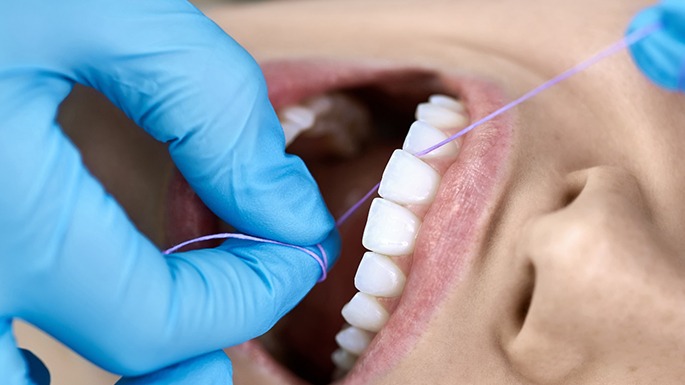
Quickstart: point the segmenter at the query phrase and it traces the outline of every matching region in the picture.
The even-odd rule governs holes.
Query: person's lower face
[[[685,171],[678,163],[678,142],[685,143],[685,132],[676,129],[673,116],[683,117],[682,100],[649,87],[622,55],[488,123],[418,161],[405,153],[395,154],[384,177],[384,199],[362,209],[341,226],[344,252],[329,277],[262,339],[226,350],[234,363],[237,384],[322,384],[336,380],[346,384],[465,384],[648,383],[679,383],[685,376],[678,362],[685,350],[684,267],[679,224],[685,213],[679,194],[685,186]],[[582,5],[559,2],[405,2],[378,1],[371,4],[362,1],[279,3],[236,9],[214,9],[209,15],[260,59],[269,85],[270,96],[289,137],[297,135],[287,150],[305,159],[335,217],[339,216],[379,181],[393,152],[404,147],[411,152],[455,132],[616,39],[641,2],[605,1],[606,10],[587,15]],[[105,103],[81,88],[63,108],[61,119],[93,172],[121,202],[141,230],[163,248],[197,236],[225,230],[227,226],[208,211],[173,168],[162,145],[155,143]],[[602,33],[568,41],[587,22]],[[413,124],[420,104],[418,115],[426,124]]]

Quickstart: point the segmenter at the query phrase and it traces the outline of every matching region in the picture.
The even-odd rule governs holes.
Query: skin
[[[494,215],[482,235],[489,242],[458,286],[453,286],[414,348],[390,371],[375,382],[381,384],[681,384],[685,379],[682,358],[685,352],[685,272],[682,193],[685,189],[685,168],[681,164],[681,147],[685,140],[685,97],[666,92],[649,83],[634,67],[627,54],[621,53],[517,108],[513,115],[515,125],[513,151],[504,183],[498,189]],[[234,9],[215,8],[207,13],[260,60],[277,58],[330,57],[348,60],[378,59],[476,75],[491,80],[513,99],[620,38],[633,15],[650,2],[635,0],[524,1],[520,0],[481,1],[347,0],[343,1],[278,2]],[[109,163],[90,158],[92,171],[120,198],[142,230],[161,242],[160,208],[151,203],[159,190],[145,182],[144,171],[135,168],[127,184]],[[113,144],[98,151],[116,154],[128,146]],[[119,122],[137,144],[136,129]],[[161,160],[157,169],[170,173],[170,166]]]
[[[498,194],[496,213],[484,234],[491,242],[460,284],[453,288],[413,350],[376,384],[419,383],[446,384],[613,384],[682,383],[685,377],[680,358],[685,351],[685,311],[680,305],[685,299],[685,264],[681,252],[685,247],[682,231],[685,168],[679,163],[680,145],[685,142],[683,96],[667,93],[648,83],[624,52],[517,108],[515,135],[510,174]],[[218,10],[214,18],[259,58],[326,56],[348,59],[380,58],[478,75],[493,81],[514,98],[585,58],[621,36],[633,15],[650,3],[643,1],[432,1],[376,1],[350,0],[343,2],[310,2],[272,5],[228,13]]]

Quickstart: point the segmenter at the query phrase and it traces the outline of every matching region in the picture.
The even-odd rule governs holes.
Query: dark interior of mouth
[[[414,112],[417,104],[426,101],[431,94],[447,93],[436,75],[424,72],[404,74],[401,78],[384,79],[378,82],[344,90],[338,90],[360,102],[370,113],[372,130],[356,155],[343,157],[310,150],[317,147],[307,138],[298,139],[289,147],[289,151],[302,157],[317,181],[331,212],[337,218],[379,181],[386,163],[393,151],[401,147],[408,128],[414,120]],[[361,237],[366,220],[367,204],[339,229],[343,240],[343,248],[341,256],[326,282],[317,285],[300,304],[260,340],[273,357],[299,377],[313,384],[329,384],[335,369],[330,357],[337,346],[334,338],[345,322],[340,313],[342,307],[356,292],[353,281],[357,266],[365,250],[361,244]]]

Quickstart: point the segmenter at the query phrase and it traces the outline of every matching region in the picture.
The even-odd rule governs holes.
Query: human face
[[[436,198],[429,207],[412,207],[423,220],[412,255],[396,260],[408,277],[402,297],[381,301],[393,314],[341,383],[346,384],[568,384],[682,383],[685,375],[680,359],[685,352],[685,289],[682,227],[685,169],[680,164],[680,144],[685,142],[683,97],[663,92],[647,82],[622,52],[466,135],[458,158],[447,165],[436,165],[443,177]],[[632,15],[648,3],[641,1],[489,1],[348,0],[334,1],[280,2],[213,10],[208,14],[263,63],[276,109],[345,85],[373,111],[390,102],[383,115],[398,116],[382,134],[375,134],[360,156],[338,162],[322,161],[307,148],[296,149],[309,163],[334,214],[339,215],[360,192],[374,184],[393,148],[399,148],[412,120],[404,121],[405,105],[416,103],[435,91],[463,98],[470,121],[481,117],[621,37]],[[289,365],[301,375],[320,382],[333,369],[327,358],[334,348],[334,335],[344,322],[338,312],[356,291],[351,282],[363,248],[358,244],[366,216],[359,215],[343,226],[344,253],[330,278],[262,342],[272,350],[268,356],[257,343],[228,350],[235,364],[236,383],[290,384],[299,382],[271,361],[270,354],[290,358]],[[155,205],[152,198],[169,188],[161,176],[158,185],[140,177],[147,200],[135,196],[107,163],[94,159],[92,167],[101,171],[105,185],[110,184],[141,228],[162,245],[213,229],[202,210],[185,202],[183,216],[196,215],[193,227],[173,234],[162,218],[170,205]],[[172,172],[167,162],[160,160],[155,167]],[[145,174],[143,167],[133,167],[135,174]]]
[[[680,145],[685,142],[683,97],[658,90],[640,75],[624,52],[527,102],[494,123],[478,128],[470,134],[487,154],[468,147],[468,134],[458,160],[444,172],[438,196],[423,218],[405,289],[386,326],[378,333],[343,383],[406,384],[653,383],[682,383],[685,373],[679,359],[685,351],[684,325],[685,273],[682,255],[685,169],[680,163]],[[210,15],[266,65],[272,60],[324,59],[355,65],[419,66],[456,79],[446,90],[463,98],[472,121],[619,39],[632,16],[649,3],[642,1],[379,1],[349,0],[345,1],[280,2],[232,10],[217,9]],[[479,79],[488,84],[465,84],[464,77]],[[307,74],[290,81],[307,83]],[[370,169],[360,165],[355,174]],[[478,166],[465,172],[469,162]],[[406,133],[407,125],[395,129]]]

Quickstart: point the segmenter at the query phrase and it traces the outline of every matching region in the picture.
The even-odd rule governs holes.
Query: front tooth
[[[332,353],[331,358],[336,367],[341,370],[346,372],[350,370],[354,365],[357,359],[357,356],[343,349],[338,349]]]
[[[463,104],[458,100],[448,96],[439,94],[429,96],[429,103],[439,105],[445,107],[449,109],[463,114],[465,111]]]
[[[419,121],[415,121],[411,126],[403,144],[403,149],[412,154],[416,154],[431,147],[432,146],[445,140],[449,137],[442,131],[432,126],[425,122]],[[457,142],[451,141],[422,156],[425,159],[454,157],[458,154],[459,150]]]
[[[405,205],[414,204],[424,204],[431,203],[433,200],[441,179],[440,175],[430,166],[415,156],[403,150],[395,150],[392,155],[386,167],[381,180],[379,191],[380,196],[396,203]]]
[[[335,338],[339,346],[349,352],[356,355],[361,355],[371,342],[372,336],[369,332],[355,327],[349,327],[340,331]]]
[[[286,140],[286,146],[292,142],[300,133],[312,127],[316,119],[316,115],[313,110],[300,106],[290,106],[279,111],[278,115],[281,122]]]
[[[347,304],[343,306],[341,313],[346,322],[353,326],[372,332],[376,332],[380,331],[387,321],[389,316],[388,312],[382,307],[375,297],[369,295],[364,293],[358,292]]]
[[[405,275],[397,265],[387,256],[371,252],[366,252],[363,257],[360,263],[354,280],[356,288],[361,292],[379,297],[396,297],[402,294],[406,279]]]
[[[438,129],[445,130],[465,127],[467,120],[465,116],[446,107],[432,103],[420,103],[417,107],[415,116],[417,120],[424,121]]]
[[[372,202],[362,240],[362,244],[368,249],[375,252],[391,256],[407,255],[412,253],[415,245],[415,241],[421,222],[419,218],[408,209],[390,201],[382,198],[376,198]]]

